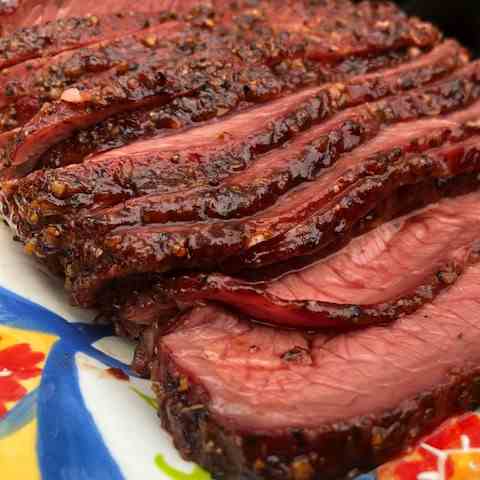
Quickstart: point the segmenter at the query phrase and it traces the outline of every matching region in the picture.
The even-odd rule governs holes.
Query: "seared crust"
[[[363,1],[357,8],[342,0],[330,0],[317,6],[305,1],[282,2],[281,15],[276,12],[279,0],[270,0],[253,10],[248,2],[240,2],[237,7],[213,9],[200,7],[185,17],[185,31],[151,56],[142,60],[137,72],[124,74],[118,72],[96,82],[83,82],[74,89],[63,92],[59,100],[45,106],[21,131],[9,154],[8,162],[14,167],[17,175],[23,175],[34,167],[39,157],[55,144],[67,138],[78,128],[86,128],[113,115],[143,107],[163,105],[176,98],[193,95],[206,86],[232,85],[231,91],[248,101],[264,101],[278,96],[283,91],[314,82],[328,64],[353,56],[366,56],[409,47],[428,49],[439,43],[441,37],[435,28],[416,19],[410,19],[390,5],[378,6]],[[0,68],[43,55],[59,53],[62,49],[50,45],[63,35],[63,50],[68,49],[68,38],[85,35],[88,39],[83,41],[77,40],[69,48],[86,45],[93,35],[102,36],[98,31],[89,34],[86,26],[66,25],[69,21],[60,20],[45,26],[33,27],[4,40],[3,53],[6,59]],[[136,29],[120,28],[114,24],[119,15],[108,17],[93,17],[88,20],[95,28],[106,23],[112,32],[133,33]],[[147,45],[154,46],[162,39],[154,35],[145,38]],[[145,20],[145,14],[133,13],[131,17],[141,16]],[[27,33],[31,33],[33,37],[29,42]],[[48,31],[53,28],[55,35]]]
[[[82,162],[86,157],[127,145],[138,139],[159,138],[163,135],[175,134],[180,129],[203,124],[211,120],[216,120],[236,110],[241,111],[248,107],[248,102],[240,102],[237,94],[228,87],[214,88],[206,86],[194,97],[177,98],[162,107],[142,109],[132,112],[118,114],[72,135],[72,136],[49,149],[41,158],[39,168],[54,168]],[[315,65],[315,72],[311,71],[317,78],[318,82],[343,80],[355,75],[360,75],[401,64],[411,59],[412,50],[401,50],[370,58],[366,57],[350,58],[337,64],[322,66]],[[441,77],[442,73],[449,71],[460,64],[462,58],[466,58],[462,50],[453,51],[441,61],[431,66],[432,76]],[[286,82],[297,85],[304,82],[302,71],[298,62],[284,61],[277,69],[286,73],[291,78]]]
[[[66,89],[83,79],[94,77],[107,70],[115,68],[124,74],[131,70],[138,68],[138,63],[152,55],[152,50],[159,47],[158,43],[149,47],[147,41],[154,36],[162,38],[179,29],[180,22],[166,21],[159,25],[147,28],[130,36],[110,41],[104,41],[91,46],[76,49],[62,53],[53,57],[45,57],[25,62],[2,71],[0,75],[0,132],[23,125],[37,113],[44,103],[58,100]]]
[[[171,16],[163,13],[158,14],[129,12],[121,13],[98,17],[90,14],[84,17],[70,18],[53,21],[42,25],[27,27],[0,39],[0,70],[31,59],[55,54],[68,50],[110,39],[127,35],[146,28],[150,25],[162,23]]]

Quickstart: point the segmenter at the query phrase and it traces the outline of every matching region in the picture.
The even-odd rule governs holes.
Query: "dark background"
[[[398,0],[396,3],[398,4],[411,15],[415,15],[435,23],[448,36],[454,37],[461,41],[465,46],[469,47],[476,56],[480,56],[480,0]]]

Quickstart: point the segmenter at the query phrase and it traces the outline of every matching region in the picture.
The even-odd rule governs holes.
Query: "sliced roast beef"
[[[10,33],[0,41],[0,206],[25,248],[56,274],[61,274],[75,304],[95,307],[114,322],[118,334],[139,340],[133,369],[154,379],[162,421],[186,458],[197,461],[217,478],[323,480],[370,468],[396,454],[447,416],[479,404],[480,357],[475,327],[480,283],[479,203],[480,169],[480,62],[469,63],[468,53],[453,40],[443,41],[437,28],[402,13],[389,2],[337,0],[166,0],[139,2],[126,14],[124,1],[93,6],[91,2],[21,0],[2,28]]]
[[[177,330],[153,344],[158,350],[151,377],[156,381],[162,422],[185,457],[199,463],[219,478],[273,478],[334,479],[354,469],[366,470],[389,459],[451,415],[477,406],[480,401],[477,387],[479,374],[478,329],[480,270],[478,265],[471,265],[453,286],[440,294],[432,303],[386,327],[373,327],[335,336],[309,335],[254,325],[220,309],[211,307],[197,308],[184,316]]]
[[[142,109],[116,115],[89,128],[78,131],[74,135],[54,146],[40,158],[38,168],[54,168],[80,162],[89,157],[102,152],[127,145],[139,139],[153,138],[158,139],[166,135],[177,133],[179,129],[183,129],[192,125],[203,124],[210,120],[216,121],[236,108],[243,111],[248,105],[238,104],[238,96],[230,94],[219,95],[213,89],[203,89],[194,97],[183,97],[175,99],[167,105],[152,109]],[[398,65],[407,64],[421,53],[416,48],[391,52],[382,56],[349,58],[338,64],[319,69],[317,73],[319,79],[345,79],[352,75],[363,74]],[[432,58],[438,54],[438,61],[429,65],[432,77],[440,77],[462,63],[467,58],[464,52],[448,40],[432,52]],[[293,78],[288,83],[296,82],[303,75],[293,67],[287,74]],[[429,54],[422,57],[425,72]],[[282,70],[287,62],[283,62]],[[397,84],[398,89],[403,86]],[[407,82],[404,86],[409,87]]]
[[[311,126],[339,111],[368,98],[384,95],[398,84],[397,70],[386,74],[382,83],[376,73],[344,85],[336,84],[322,88],[307,90],[260,108],[232,117],[220,122],[158,141],[151,140],[105,154],[81,165],[53,171],[40,172],[4,187],[6,214],[14,217],[21,239],[28,240],[40,228],[67,223],[70,212],[95,205],[95,211],[118,203],[135,195],[140,199],[88,217],[78,228],[83,231],[91,225],[97,232],[125,224],[161,222],[176,220],[193,220],[208,217],[238,217],[266,207],[292,186],[310,178],[320,169],[334,162],[342,152],[350,151],[377,134],[382,125],[449,111],[469,104],[477,98],[480,90],[476,84],[478,65],[473,64],[434,86],[414,93],[393,98],[390,102],[373,103],[347,111],[316,127]],[[393,137],[386,132],[380,141],[369,146],[371,152],[387,147],[383,137],[394,146]],[[257,156],[295,138],[299,137],[283,152]],[[405,148],[420,151],[416,146],[408,147],[416,130],[406,128]],[[426,133],[439,126],[420,124],[418,128]],[[52,252],[51,240],[45,250],[39,243],[38,250]],[[152,192],[166,192],[161,196],[142,197]],[[179,141],[186,145],[178,154]],[[315,143],[308,151],[308,145],[313,139]],[[406,68],[404,72],[407,76],[412,72]],[[220,187],[206,187],[218,183]]]
[[[341,247],[346,248],[352,239],[362,245],[361,241],[355,239],[363,235],[368,239],[367,233],[395,219],[412,216],[414,212],[447,198],[454,198],[476,192],[480,184],[478,174],[467,174],[440,180],[430,179],[421,183],[401,187],[351,229],[348,236],[344,237],[319,255],[300,257],[260,269],[242,271],[242,277],[229,277],[224,274],[198,274],[182,275],[182,273],[136,275],[114,280],[98,297],[97,304],[102,316],[112,322],[120,335],[136,340],[151,337],[150,327],[155,324],[157,332],[167,332],[175,321],[175,314],[197,302],[202,303],[205,299],[202,295],[212,294],[213,301],[222,304],[220,289],[214,291],[212,281],[208,285],[208,280],[230,280],[221,284],[226,286],[227,296],[232,286],[240,295],[230,302],[224,299],[223,303],[238,311],[246,311],[248,301],[240,293],[248,291],[262,296],[251,295],[247,298],[260,300],[254,304],[261,310],[266,306],[273,307],[282,304],[286,309],[276,322],[285,324],[295,317],[294,313],[301,306],[307,308],[309,302],[299,303],[295,306],[280,299],[281,295],[276,295],[275,302],[270,302],[264,292],[278,281],[295,277],[296,272],[310,271],[311,267],[321,264],[329,264],[330,259],[342,258]],[[401,307],[402,298],[398,297],[398,304],[392,301],[398,291],[385,294],[384,299],[388,297],[393,308],[382,318],[385,322],[413,311],[432,299],[444,288],[455,281],[462,269],[461,262],[446,264],[438,270],[439,276],[424,274],[419,273],[408,294],[408,286],[403,293],[403,311]],[[138,352],[143,361],[134,363],[137,372],[142,375],[149,375],[146,369],[149,359],[141,342]],[[358,322],[354,327],[378,322],[379,302],[370,311],[370,316],[357,317]],[[329,290],[331,311],[338,311],[340,300]],[[340,321],[344,321],[343,328],[351,328],[353,317],[346,322],[344,314],[334,328],[341,331]],[[260,311],[258,322],[267,323],[273,319],[262,320]],[[361,305],[349,305],[361,311]],[[310,309],[307,313],[310,321],[313,317]],[[314,318],[319,321],[322,311]],[[306,329],[299,323],[296,328]],[[363,300],[358,292],[356,299]],[[383,312],[387,311],[385,304]],[[191,294],[187,299],[187,292]]]
[[[302,182],[313,179],[321,169],[332,166],[337,159],[376,137],[384,126],[428,116],[438,116],[468,105],[480,97],[480,83],[468,81],[467,77],[480,78],[480,65],[473,64],[462,71],[457,77],[411,94],[390,98],[381,102],[368,104],[347,111],[311,128],[294,140],[289,134],[290,146],[282,151],[274,150],[268,154],[260,156],[251,166],[229,176],[216,187],[203,187],[198,183],[191,189],[176,188],[173,193],[163,193],[159,195],[146,195],[118,205],[105,211],[95,209],[95,213],[85,217],[85,221],[102,227],[102,233],[108,229],[130,225],[182,221],[205,220],[211,218],[237,218],[249,216],[274,204],[281,195]],[[393,129],[379,136],[382,149],[394,148],[403,149],[414,148],[410,143],[412,133],[433,133],[432,137],[442,137],[435,130],[438,126],[419,124],[417,132],[409,127],[400,127],[396,136],[392,136]],[[372,153],[378,149],[378,144],[366,147]],[[365,149],[359,149],[358,158],[365,156]],[[431,145],[435,138],[429,138],[429,144],[424,141],[422,145]],[[355,152],[350,159],[353,165]],[[79,227],[83,230],[87,227],[83,224]]]
[[[479,156],[479,137],[473,137],[471,140],[459,145],[435,149],[418,157],[412,156],[405,162],[394,163],[391,167],[386,167],[384,172],[373,176],[361,174],[361,179],[330,203],[330,208],[312,215],[307,221],[299,221],[289,227],[285,225],[273,242],[260,230],[260,238],[253,237],[255,241],[253,247],[242,254],[241,268],[264,266],[299,256],[312,254],[326,248],[338,238],[367,213],[370,208],[385,200],[385,196],[400,186],[414,183],[429,176],[442,178],[467,172],[477,172]],[[238,266],[232,265],[235,270]],[[305,189],[302,194],[307,194]],[[301,199],[302,193],[297,199]],[[270,250],[269,245],[274,247]]]
[[[443,200],[422,212],[388,223],[356,239],[338,253],[318,263],[271,282],[254,283],[218,274],[179,278],[169,284],[170,297],[183,305],[199,300],[212,300],[232,306],[256,319],[272,324],[310,328],[329,327],[350,328],[364,324],[386,322],[411,312],[430,301],[444,288],[454,283],[467,264],[472,249],[479,237],[480,197],[477,192],[459,198]]]
[[[196,171],[200,162],[210,165],[210,158],[203,153],[199,158],[199,149],[214,153],[223,149],[229,151],[229,162],[236,165],[229,172],[236,170],[257,151],[264,152],[289,139],[297,133],[337,112],[367,101],[386,97],[390,94],[424,85],[456,68],[467,60],[465,53],[455,42],[448,41],[427,55],[398,68],[352,79],[349,83],[328,85],[320,88],[302,91],[297,94],[227,119],[222,122],[186,133],[182,131],[175,137],[160,140],[156,138],[99,156],[81,166],[45,173],[49,178],[43,180],[43,173],[30,177],[23,193],[48,202],[40,188],[55,180],[65,184],[65,194],[61,206],[68,207],[70,200],[76,208],[89,206],[100,197],[105,198],[112,185],[101,186],[107,169],[129,168],[129,183],[140,193],[147,193],[153,189],[147,189],[149,172],[154,171],[157,177],[161,176],[172,156],[178,156],[174,161],[176,170],[182,171],[181,163],[186,163],[185,180],[192,176],[190,155],[177,155],[175,148],[181,141],[182,151],[187,150],[196,158]],[[161,110],[133,112],[126,117],[125,124],[118,127],[130,134],[131,122],[140,124],[146,116],[159,114],[159,122],[170,120],[161,116]],[[69,149],[75,150],[76,144],[69,141],[55,155],[55,159],[65,154],[74,155]],[[209,182],[218,179],[218,168],[203,167]],[[113,118],[104,127],[116,135],[116,125]],[[89,136],[85,140],[83,131],[78,134],[80,144],[88,142]],[[138,162],[138,174],[132,168],[130,158]],[[162,153],[160,164],[157,168],[155,155]],[[477,68],[466,67],[471,75]],[[190,180],[201,181],[197,174]],[[168,170],[169,179],[175,173]],[[121,181],[116,183],[116,188],[121,188]],[[235,142],[239,145],[235,154]],[[110,181],[115,182],[116,173]],[[169,155],[164,161],[165,151]],[[125,191],[126,199],[131,195]],[[460,83],[458,93],[463,89]],[[82,194],[72,198],[75,193]],[[149,169],[143,167],[148,163]],[[210,176],[215,171],[215,177]]]
[[[79,209],[95,205],[110,206],[126,198],[147,193],[153,189],[177,188],[183,184],[203,183],[236,170],[258,151],[271,148],[308,126],[309,115],[315,118],[325,115],[328,111],[328,103],[323,107],[316,99],[317,89],[305,91],[282,100],[201,128],[157,141],[147,141],[131,147],[114,151],[80,165],[52,171],[34,173],[23,180],[12,182],[4,186],[5,203],[11,205],[13,211],[17,211],[16,203],[28,198],[40,207],[37,214],[39,226],[48,222],[49,215],[64,216]],[[22,226],[23,218],[28,224],[32,212],[28,212],[18,205],[19,229],[28,233],[28,225]],[[201,152],[205,158],[205,168],[198,168],[202,161]],[[194,171],[191,164],[197,157],[197,172]],[[313,104],[310,109],[308,100],[313,96]],[[224,156],[220,155],[224,151],[232,154]],[[180,144],[182,148],[181,154],[177,152]],[[223,134],[227,131],[232,134]]]
[[[137,67],[140,60],[151,55],[153,49],[159,48],[159,43],[147,44],[153,38],[164,38],[179,31],[181,27],[179,22],[165,22],[160,25],[145,29],[128,37],[108,42],[103,42],[92,46],[61,53],[53,57],[44,57],[19,64],[4,70],[0,76],[0,131],[7,130],[24,124],[39,110],[44,103],[60,98],[65,89],[82,79],[94,76],[103,71],[116,67],[122,74]],[[24,107],[26,103],[31,106],[28,110]]]
[[[144,107],[153,107],[166,104],[178,97],[194,95],[203,88],[209,88],[227,104],[231,95],[235,96],[234,105],[244,99],[254,102],[267,100],[279,95],[285,86],[266,63],[270,55],[280,55],[280,46],[274,42],[270,45],[264,44],[264,50],[259,43],[241,46],[245,55],[255,57],[242,61],[232,48],[239,48],[238,43],[231,38],[215,36],[201,31],[183,33],[164,48],[154,50],[135,71],[124,74],[116,70],[109,75],[80,83],[64,91],[58,101],[48,104],[24,127],[11,150],[9,162],[16,175],[27,173],[33,168],[39,156],[54,144],[66,138],[76,129],[87,127],[117,113]],[[182,52],[174,55],[174,49]],[[291,55],[285,51],[282,55]]]
[[[79,86],[63,93],[60,100],[45,108],[23,129],[11,154],[11,161],[14,166],[34,164],[40,155],[50,147],[72,134],[75,129],[88,127],[116,113],[144,106],[161,105],[174,98],[193,93],[206,85],[222,85],[226,82],[239,89],[248,100],[267,100],[278,95],[289,86],[281,81],[282,75],[272,71],[272,67],[278,65],[286,58],[298,58],[305,71],[301,83],[312,82],[309,64],[314,69],[315,63],[344,58],[354,54],[363,54],[407,46],[429,47],[439,42],[438,32],[431,26],[409,19],[388,6],[373,9],[371,3],[364,3],[353,16],[351,5],[346,18],[352,19],[352,25],[346,24],[333,35],[328,26],[330,22],[339,26],[343,17],[335,2],[329,2],[313,11],[301,2],[292,2],[282,13],[286,15],[276,23],[259,9],[255,15],[248,14],[248,31],[244,24],[246,18],[242,9],[230,25],[228,34],[220,26],[214,29],[212,35],[186,32],[183,37],[172,44],[168,54],[155,55],[139,68],[138,72],[121,76],[115,75],[93,86]],[[189,60],[179,61],[179,51],[191,53]],[[327,14],[328,22],[318,22],[320,12]],[[265,9],[273,13],[272,3],[266,2]],[[305,13],[316,13],[309,22]],[[290,16],[299,9],[298,15]],[[365,42],[358,42],[365,36]],[[287,72],[292,68],[287,64]],[[297,78],[296,89],[300,85]]]
[[[367,161],[369,157],[393,140],[398,145],[398,130],[396,140],[388,130],[356,153],[345,158],[345,170],[338,176],[337,165],[326,174],[287,193],[276,204],[249,217],[232,220],[182,223],[152,224],[139,223],[128,227],[120,227],[105,235],[77,234],[68,243],[71,249],[68,262],[77,301],[82,302],[107,280],[131,274],[168,270],[178,268],[193,268],[238,270],[248,267],[259,267],[320,251],[349,234],[352,227],[400,187],[433,178],[444,178],[463,173],[476,172],[480,168],[479,141],[475,125],[465,131],[461,129],[459,139],[455,135],[455,123],[432,120],[406,127],[404,131],[405,150],[413,142],[413,152],[418,146],[414,139],[422,126],[432,133],[435,129],[452,128],[452,133],[433,141],[443,145],[419,155],[413,153],[404,155],[402,147]],[[475,120],[479,116],[474,107],[470,112]],[[54,240],[46,243],[47,249],[55,245]],[[36,238],[33,249],[39,244]],[[471,138],[464,141],[464,134]],[[82,292],[90,294],[84,298]]]
[[[12,149],[10,163],[20,172],[28,172],[41,154],[45,152],[51,145],[69,136],[75,129],[86,127],[116,113],[146,106],[162,105],[176,97],[193,94],[206,85],[228,82],[234,86],[238,94],[247,92],[244,87],[256,80],[255,88],[248,92],[253,100],[259,96],[276,96],[281,89],[279,81],[264,62],[269,55],[278,53],[279,45],[264,45],[270,52],[264,49],[262,54],[260,44],[255,53],[251,50],[252,55],[258,54],[264,61],[253,59],[251,64],[241,62],[234,52],[224,43],[225,37],[214,36],[200,31],[185,32],[162,48],[155,49],[134,72],[123,73],[116,70],[109,75],[96,77],[90,81],[83,81],[64,91],[58,101],[44,105],[41,111],[23,128]],[[190,45],[188,50],[175,55],[173,50],[178,50]],[[237,76],[243,77],[236,81]],[[249,45],[244,45],[246,51]]]
[[[64,0],[60,2],[56,0],[5,0],[0,4],[4,7],[0,10],[0,32],[4,35],[10,34],[22,28],[34,26],[72,17],[84,17],[88,15],[104,16],[113,13],[122,13],[131,11],[151,13],[162,11],[179,12],[187,12],[199,3],[195,0],[144,0],[140,2],[133,2],[129,0],[105,0],[101,2],[94,0]]]
[[[59,20],[44,24],[26,28],[17,31],[9,36],[0,38],[0,70],[28,60],[54,54],[111,39],[125,36],[144,29],[151,25],[162,23],[170,17],[164,13],[138,13],[127,11],[120,14],[113,14],[102,16],[90,15]]]
[[[127,11],[142,12],[148,13],[162,11],[174,12],[181,15],[196,9],[208,9],[216,16],[229,16],[241,14],[241,20],[244,26],[248,28],[260,18],[269,19],[274,25],[296,31],[301,31],[318,38],[318,46],[312,52],[329,56],[341,55],[342,49],[352,51],[384,50],[398,44],[413,42],[420,45],[430,42],[433,36],[438,38],[439,34],[431,25],[421,22],[417,19],[407,19],[404,13],[391,3],[379,4],[363,1],[356,5],[346,0],[331,0],[320,2],[313,2],[306,0],[267,0],[253,3],[249,0],[165,0],[134,2],[124,0],[95,3],[91,0],[86,0],[80,3],[74,0],[62,0],[61,4],[55,0],[9,0],[7,5],[0,12],[1,28],[0,32],[11,33],[21,28],[34,26],[70,17],[81,17],[94,13],[98,16]],[[335,49],[328,46],[333,32],[340,41]]]

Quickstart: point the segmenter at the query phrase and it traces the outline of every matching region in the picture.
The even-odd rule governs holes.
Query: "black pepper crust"
[[[171,18],[171,14],[163,12],[159,14],[130,12],[125,12],[99,17],[92,15],[63,19],[36,26],[24,28],[8,36],[0,38],[0,70],[31,59],[55,54],[108,39],[126,35],[149,27],[158,23],[162,23]]]
[[[195,97],[176,98],[166,105],[152,109],[148,108],[113,116],[88,128],[75,133],[70,137],[49,149],[39,160],[38,169],[56,168],[82,162],[86,157],[124,146],[141,139],[158,138],[176,133],[181,129],[204,124],[211,120],[216,120],[236,111],[243,111],[252,104],[247,101],[239,101],[239,96],[229,85],[222,88],[205,87],[200,90]],[[316,75],[317,82],[346,80],[352,76],[361,75],[402,64],[411,59],[411,51],[401,50],[379,56],[350,58],[337,64],[321,66],[302,62],[285,60],[275,68],[278,74],[287,79],[286,84],[293,89],[311,81],[311,78],[306,79],[305,72]],[[452,68],[464,54],[459,50],[444,58],[444,65],[438,62],[436,76],[440,77],[442,72]]]
[[[310,2],[290,1],[282,5],[281,16],[275,15],[279,1],[271,0],[263,3],[261,7],[252,9],[248,2],[238,9],[229,10],[221,9],[217,19],[213,9],[205,9],[186,17],[188,26],[181,36],[170,44],[163,56],[155,55],[144,62],[135,73],[111,75],[94,83],[79,84],[63,93],[58,101],[43,105],[40,111],[21,131],[8,156],[7,162],[18,169],[16,175],[23,175],[32,169],[41,155],[58,142],[71,136],[77,128],[86,128],[115,114],[148,106],[153,107],[163,105],[178,97],[193,95],[206,86],[224,86],[226,82],[240,87],[241,99],[254,102],[266,101],[279,96],[293,82],[297,88],[302,84],[314,82],[319,73],[311,70],[307,65],[326,64],[353,56],[366,56],[409,47],[428,49],[439,43],[441,37],[435,28],[417,20],[408,18],[390,5],[374,6],[369,2],[363,2],[355,8],[347,1],[331,0],[314,7]],[[280,63],[300,61],[300,68],[283,67],[283,77]],[[296,68],[300,73],[300,77],[290,75]]]
[[[61,53],[51,58],[45,57],[25,62],[0,72],[0,132],[23,125],[37,113],[45,102],[51,102],[59,99],[67,87],[74,85],[82,79],[94,77],[102,72],[115,68],[119,73],[124,74],[131,70],[135,70],[143,59],[147,59],[160,45],[157,39],[167,37],[180,29],[181,22],[172,21],[146,29],[127,37],[110,41],[104,41],[89,47],[85,47]]]

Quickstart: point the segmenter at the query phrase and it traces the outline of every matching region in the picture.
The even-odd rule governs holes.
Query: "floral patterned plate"
[[[21,247],[11,241],[11,233],[5,228],[0,228],[0,410],[0,480],[162,480],[206,480],[210,478],[206,471],[181,459],[167,434],[160,427],[155,411],[157,407],[148,382],[135,376],[128,368],[134,346],[114,336],[112,329],[92,324],[94,313],[70,307],[60,284],[38,269],[37,265],[23,253]],[[400,459],[384,466],[373,473],[361,476],[357,480],[467,480],[480,479],[480,417],[473,413],[448,422]]]

